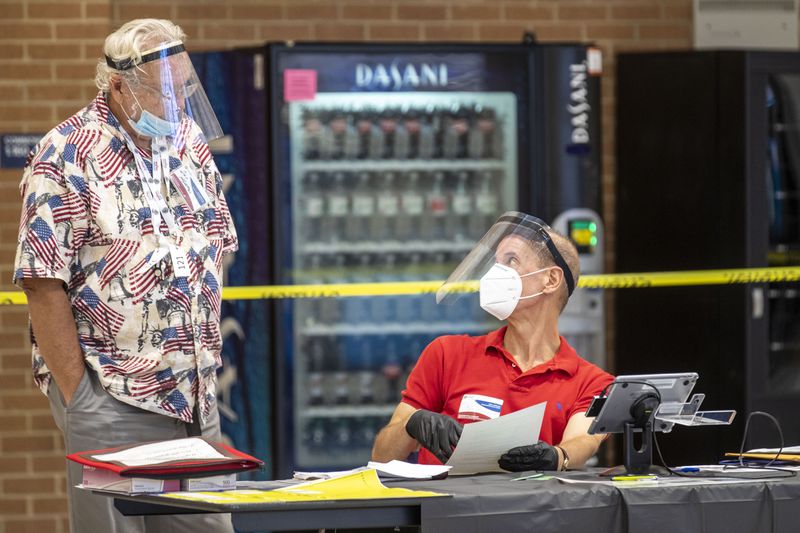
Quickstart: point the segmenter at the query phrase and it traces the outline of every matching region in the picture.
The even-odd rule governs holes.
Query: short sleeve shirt
[[[216,369],[221,363],[221,340],[219,327],[223,256],[238,249],[237,237],[222,189],[222,179],[198,125],[186,119],[169,146],[169,173],[190,173],[207,193],[208,202],[192,211],[178,189],[166,179],[161,191],[176,223],[171,231],[163,221],[155,228],[134,157],[125,141],[119,123],[108,106],[102,91],[89,105],[46,134],[31,154],[19,185],[23,203],[13,281],[25,278],[54,278],[64,281],[72,307],[80,344],[86,363],[96,372],[103,387],[116,399],[147,410],[191,422],[195,406],[205,420],[215,397]],[[160,241],[184,251],[190,275],[178,277],[173,271],[170,254],[156,261]],[[32,334],[34,380],[45,393],[51,377]],[[152,172],[152,157],[138,148],[147,168]]]
[[[585,412],[595,395],[599,394],[614,379],[611,375],[580,357],[562,336],[559,349],[553,358],[523,373],[503,345],[506,327],[485,335],[475,337],[463,335],[439,337],[426,347],[408,378],[407,387],[402,394],[402,401],[415,408],[445,414],[465,424],[514,412],[547,401],[539,439],[551,444],[560,444],[568,421],[574,414]],[[434,464],[440,463],[428,450],[420,449],[419,463]]]

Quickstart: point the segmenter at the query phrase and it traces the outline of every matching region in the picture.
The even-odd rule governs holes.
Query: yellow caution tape
[[[585,275],[580,278],[578,287],[592,289],[611,289],[734,284],[796,282],[800,281],[800,266],[781,267],[638,273]],[[358,296],[379,296],[425,294],[435,293],[444,281],[419,281],[372,283],[286,285],[237,287],[224,287],[222,298],[226,300],[246,300],[347,297]],[[0,305],[26,305],[26,298],[21,291],[0,292]],[[453,292],[476,292],[479,287],[478,281],[470,281],[451,286],[449,290]]]

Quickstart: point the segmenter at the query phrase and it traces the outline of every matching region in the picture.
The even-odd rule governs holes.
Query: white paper
[[[448,472],[453,467],[445,465],[435,465],[415,464],[397,460],[393,460],[387,463],[374,462],[372,461],[368,462],[367,467],[377,470],[379,477],[392,477],[410,479],[430,479]]]
[[[463,430],[457,446],[446,465],[453,467],[450,473],[456,475],[489,472],[503,472],[498,463],[499,457],[513,447],[538,443],[546,402],[542,402],[531,407],[490,420],[466,424]]]
[[[355,473],[367,469],[364,467],[359,467],[354,469],[339,471],[318,472],[306,471],[295,471],[293,474],[293,479],[298,480],[323,480],[336,478]]]
[[[224,459],[225,457],[205,441],[198,438],[185,438],[148,444],[135,447],[122,451],[106,454],[94,455],[93,459],[100,461],[116,461],[128,466],[139,466],[157,464],[178,460],[201,459]]]
[[[780,448],[760,448],[749,450],[744,453],[770,453],[774,454],[778,452]],[[786,447],[781,450],[781,454],[800,454],[800,445],[794,446]]]

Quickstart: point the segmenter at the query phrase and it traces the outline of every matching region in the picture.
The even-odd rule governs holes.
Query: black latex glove
[[[553,446],[541,441],[536,444],[516,447],[511,449],[500,457],[498,463],[500,467],[507,471],[516,472],[531,470],[557,470],[559,461],[557,450]]]
[[[443,463],[447,462],[460,437],[463,426],[451,417],[425,410],[418,410],[408,419],[405,426],[407,433]]]

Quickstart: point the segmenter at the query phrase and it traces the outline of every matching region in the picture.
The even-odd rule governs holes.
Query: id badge
[[[475,394],[465,394],[462,398],[458,414],[458,419],[475,420],[485,420],[499,418],[502,407],[503,400],[487,396]]]
[[[170,249],[174,273],[176,277],[182,277],[187,278],[191,275],[186,254],[179,247],[172,245]]]
[[[170,175],[170,180],[174,186],[180,193],[193,212],[209,203],[208,197],[205,191],[199,184],[193,173],[184,166],[181,166]]]

